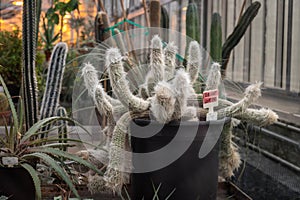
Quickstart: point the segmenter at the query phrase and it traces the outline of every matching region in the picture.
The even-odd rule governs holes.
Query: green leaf
[[[41,188],[41,183],[37,173],[35,169],[30,165],[26,163],[20,165],[27,170],[32,178],[34,183],[36,194],[36,196],[37,200],[41,200],[42,199]]]
[[[40,153],[36,152],[37,153],[28,154],[23,156],[22,158],[37,157],[44,161],[46,163],[51,167],[52,167],[55,172],[62,178],[69,187],[74,194],[77,198],[81,198],[80,197],[75,187],[70,178],[66,173],[62,167],[60,167],[54,159],[48,155],[44,153]]]
[[[87,167],[93,170],[98,173],[98,174],[103,175],[103,174],[97,167],[83,159],[75,155],[73,155],[64,151],[52,148],[38,148],[40,149],[35,149],[32,151],[39,152],[50,154],[61,157],[63,157],[70,160],[74,161]]]

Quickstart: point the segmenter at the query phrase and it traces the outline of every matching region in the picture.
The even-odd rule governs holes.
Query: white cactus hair
[[[204,90],[210,90],[217,89],[219,85],[221,80],[221,76],[220,69],[221,65],[219,63],[215,62],[214,63],[213,62],[209,71],[206,83],[206,89]]]
[[[151,105],[150,109],[153,115],[158,122],[163,123],[168,123],[172,118],[173,112],[174,114],[175,102],[176,100],[174,96],[174,92],[172,90],[172,86],[168,83],[163,81],[158,83],[154,90],[155,90],[155,94],[151,103]]]
[[[165,80],[169,80],[173,78],[174,76],[176,64],[176,54],[178,50],[178,48],[179,47],[175,46],[174,42],[169,42],[165,48],[164,50],[165,60]]]
[[[190,41],[188,52],[187,69],[191,78],[191,82],[193,83],[197,80],[199,73],[200,66],[202,61],[201,52],[200,46],[197,41],[192,41],[191,43]]]
[[[90,62],[86,62],[88,63],[83,63],[84,67],[82,69],[82,77],[83,75],[85,85],[88,90],[89,95],[93,95],[95,87],[98,83],[99,82],[97,74],[97,72],[94,67]]]
[[[107,67],[111,65],[110,64],[118,61],[122,59],[121,53],[119,49],[117,48],[112,47],[112,48],[107,49],[105,56],[105,60],[106,62],[105,64]]]
[[[172,83],[172,88],[175,94],[176,100],[173,118],[178,120],[179,119],[183,116],[187,107],[187,103],[188,97],[192,96],[194,93],[193,87],[192,87],[189,74],[183,69],[178,69],[180,70],[177,70],[175,77]]]

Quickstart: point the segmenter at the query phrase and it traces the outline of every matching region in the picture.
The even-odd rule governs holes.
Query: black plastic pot
[[[134,172],[132,173],[131,196],[132,200],[164,199],[168,198],[174,200],[216,199],[217,194],[218,176],[218,166],[219,140],[218,133],[212,133],[211,130],[222,130],[224,123],[228,123],[229,119],[212,122],[181,122],[183,123],[174,122],[164,125],[160,125],[156,122],[151,121],[151,125],[149,120],[135,119],[131,124],[131,142],[133,153],[143,153],[159,151],[167,145],[173,144],[168,150],[170,153],[166,153],[162,158],[161,155],[154,154],[146,159],[140,157],[136,154],[133,154],[133,164]],[[156,162],[165,162],[165,160],[173,160],[169,158],[174,156],[176,151],[184,146],[188,146],[186,150],[175,160],[165,167],[157,169],[153,171],[143,172],[139,169],[143,167],[147,168],[156,167]],[[205,146],[211,144],[211,149],[208,150],[208,154],[199,159],[199,152],[200,148]],[[151,134],[159,125],[164,127],[155,135],[147,138],[133,137]],[[205,145],[203,143],[205,137],[209,128],[209,132],[208,136],[205,140]],[[179,133],[183,136],[177,137]],[[156,196],[159,198],[152,198]]]
[[[10,197],[9,198],[9,200],[34,200],[35,198],[35,189],[33,181],[29,173],[23,168],[6,168],[0,167],[0,196]]]

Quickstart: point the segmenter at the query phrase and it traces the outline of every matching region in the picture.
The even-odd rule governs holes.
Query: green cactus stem
[[[200,43],[200,26],[198,10],[197,5],[197,4],[192,2],[190,3],[189,3],[187,8],[186,15],[186,35],[199,43]],[[187,47],[189,46],[188,42],[187,44],[186,43]]]
[[[58,135],[61,140],[60,143],[67,143],[68,135],[67,121],[63,120],[59,120],[57,123],[58,129]],[[60,106],[60,107],[57,108],[56,112],[56,116],[63,117],[68,117],[68,116],[67,112],[65,108]],[[60,149],[64,151],[67,151],[67,146],[62,146]]]
[[[231,52],[234,48],[237,45],[244,35],[247,29],[258,13],[259,10],[261,6],[261,3],[256,1],[251,4],[247,9],[240,19],[237,25],[234,29],[230,36],[228,37],[223,45],[222,50],[222,77],[224,78],[226,75],[226,71]]]
[[[221,17],[219,13],[213,13],[212,18],[210,36],[210,55],[213,61],[216,62],[221,63],[222,61],[222,32],[221,21]]]
[[[55,46],[51,55],[47,77],[46,86],[42,101],[40,113],[41,113],[40,118],[40,119],[44,119],[50,117],[55,116],[57,111],[56,111],[59,105],[59,101],[61,90],[64,71],[65,67],[68,48],[66,43],[60,42],[62,43],[59,43]]]
[[[167,9],[163,6],[161,6],[161,12],[160,27],[165,29],[169,29],[169,17]],[[163,32],[162,39],[165,41],[169,41],[169,36],[168,32]]]
[[[22,43],[23,53],[22,57],[23,73],[23,88],[25,111],[25,130],[28,130],[32,125],[38,121],[38,91],[36,77],[35,67],[36,49],[37,45],[36,40],[37,42],[36,33],[36,1],[30,0],[24,0],[23,5],[22,28]]]

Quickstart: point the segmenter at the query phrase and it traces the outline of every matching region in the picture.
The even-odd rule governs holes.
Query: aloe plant
[[[6,127],[5,135],[0,137],[0,147],[1,157],[15,157],[18,161],[15,165],[25,168],[31,176],[35,186],[37,200],[42,199],[41,190],[41,183],[36,170],[32,165],[33,160],[37,159],[43,162],[47,165],[66,183],[77,198],[81,198],[78,193],[72,180],[72,174],[68,173],[69,171],[61,158],[73,161],[89,168],[101,175],[102,173],[97,167],[81,158],[59,149],[68,147],[73,145],[64,142],[71,141],[77,143],[81,143],[81,141],[74,139],[51,137],[44,139],[39,139],[31,140],[34,138],[40,138],[36,136],[46,133],[41,129],[45,126],[61,121],[67,122],[68,121],[80,126],[77,122],[67,117],[50,117],[40,120],[34,124],[27,130],[23,130],[23,123],[22,112],[19,117],[13,103],[4,81],[0,74],[0,82],[7,96],[12,114],[13,122],[10,128]],[[5,165],[0,162],[0,166]],[[44,143],[46,142],[52,142],[50,143]]]

